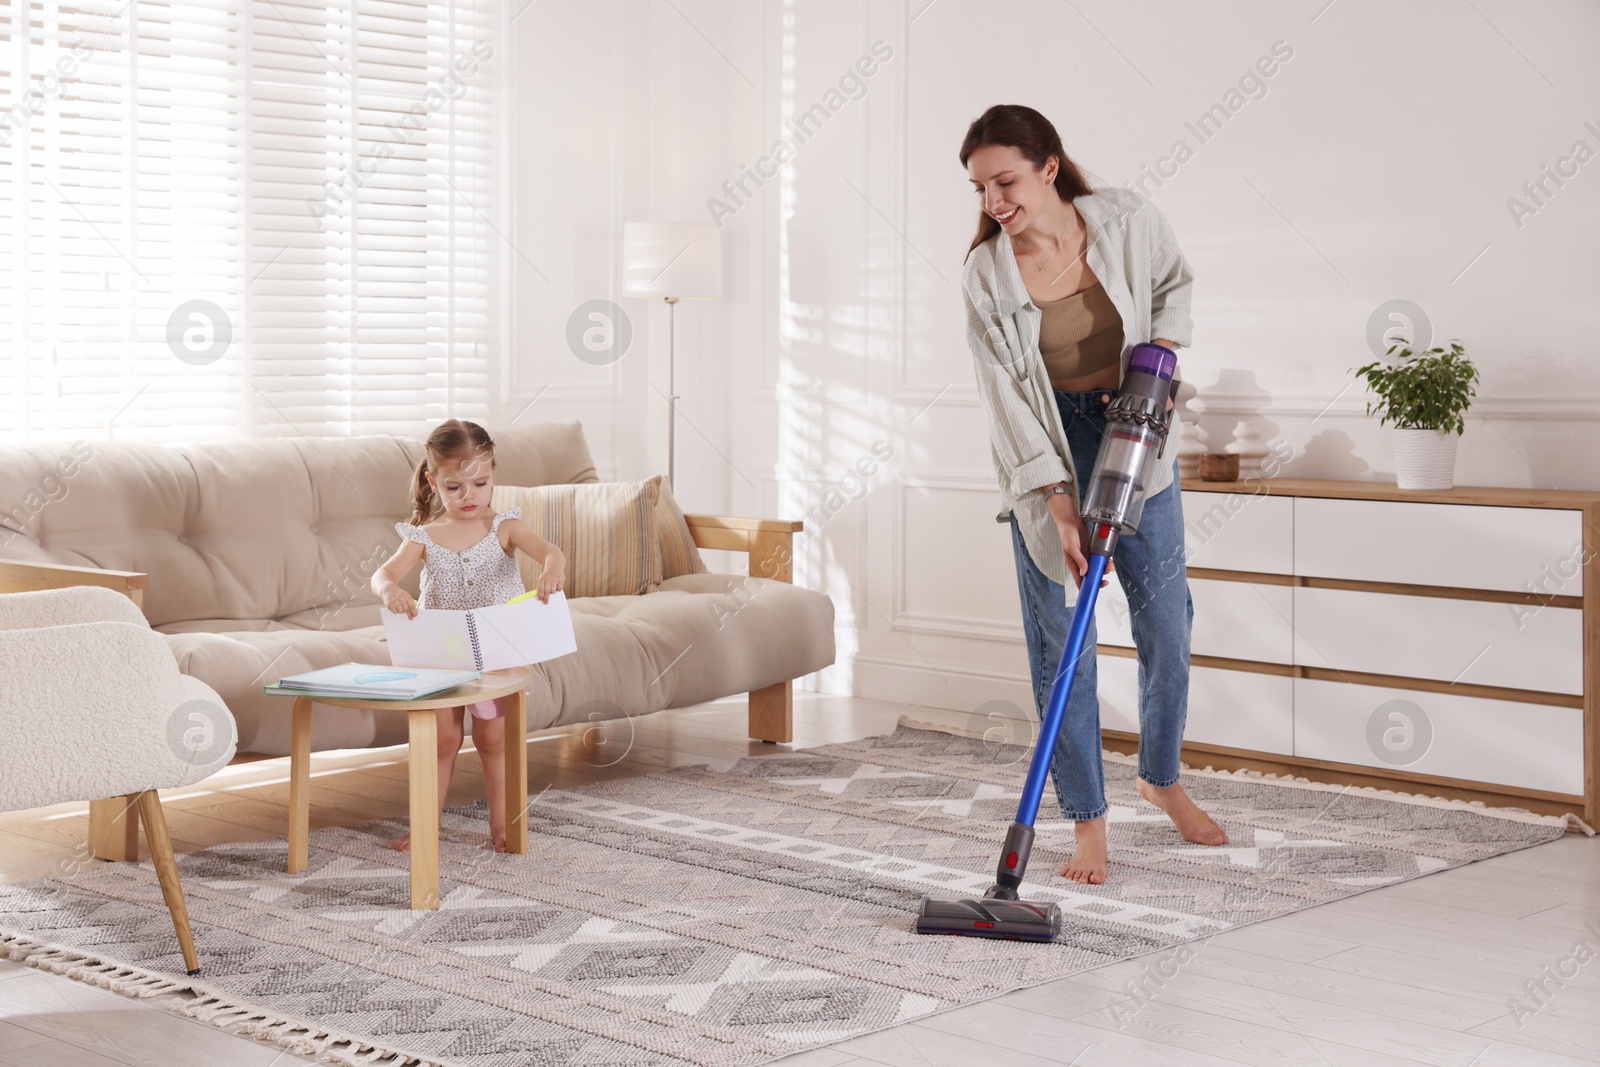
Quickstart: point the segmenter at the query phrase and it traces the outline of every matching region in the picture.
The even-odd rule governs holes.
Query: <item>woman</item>
[[[1090,189],[1045,116],[1026,106],[1000,104],[971,124],[959,154],[981,203],[978,232],[966,260],[963,289],[979,391],[990,425],[993,457],[1010,520],[1034,694],[1042,718],[1073,612],[1064,586],[1069,574],[1078,585],[1086,568],[1087,532],[1078,507],[1104,431],[1104,411],[1119,385],[1132,345],[1148,339],[1173,349],[1190,341],[1189,292],[1193,277],[1165,219],[1150,202],[1130,189]],[[1209,845],[1225,844],[1228,836],[1179,786],[1179,754],[1186,714],[1192,605],[1183,571],[1183,524],[1174,457],[1152,480],[1138,532],[1119,541],[1112,562],[1128,597],[1140,678],[1139,794],[1170,817],[1185,841]],[[1076,823],[1076,851],[1057,873],[1080,883],[1101,884],[1107,876],[1106,818],[1094,650],[1095,632],[1092,621],[1051,763],[1061,814]]]

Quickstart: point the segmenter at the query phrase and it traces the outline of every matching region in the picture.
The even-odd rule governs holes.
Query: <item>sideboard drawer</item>
[[[1293,679],[1284,676],[1206,667],[1191,668],[1185,741],[1289,755],[1293,752]],[[1130,657],[1100,656],[1097,664],[1102,728],[1139,733],[1137,674],[1137,661]]]
[[[1293,591],[1289,586],[1192,578],[1188,582],[1194,606],[1191,648],[1193,654],[1287,664],[1294,662]],[[1134,647],[1128,603],[1115,576],[1101,593],[1096,606],[1097,641],[1103,644]]]
[[[1308,576],[1453,587],[1521,591],[1540,579],[1543,565],[1553,567],[1582,548],[1582,512],[1574,510],[1317,498],[1300,498],[1294,501],[1294,573]],[[1578,592],[1577,582],[1572,589],[1551,592]]]
[[[1190,567],[1196,567],[1286,574],[1293,573],[1294,551],[1294,499],[1262,493],[1258,495],[1187,490],[1182,492],[1187,560]]]
[[[1582,694],[1582,612],[1577,609],[1316,588],[1294,589],[1295,662],[1309,666],[1571,694]]]
[[[1570,794],[1583,793],[1583,722],[1579,709],[1299,678],[1294,680],[1294,756]],[[1421,786],[1419,793],[1449,792],[1438,787]],[[1393,754],[1394,762],[1378,757],[1380,747]]]

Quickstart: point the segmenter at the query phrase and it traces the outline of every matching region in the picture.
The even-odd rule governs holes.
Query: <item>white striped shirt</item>
[[[1066,588],[1069,603],[1075,596],[1056,526],[1041,489],[1061,481],[1078,484],[1060,415],[1038,343],[1041,312],[1026,290],[1008,236],[1003,231],[970,252],[962,276],[968,341],[974,356],[978,392],[990,426],[992,456],[1004,505],[1000,518],[1012,511],[1032,559],[1043,573]],[[1132,345],[1162,337],[1180,347],[1191,344],[1190,293],[1193,275],[1163,214],[1143,195],[1126,188],[1104,188],[1072,201],[1087,227],[1087,263],[1121,316],[1124,342],[1120,360],[1125,373]],[[1171,484],[1178,426],[1175,410],[1167,452],[1147,493],[1152,496]]]

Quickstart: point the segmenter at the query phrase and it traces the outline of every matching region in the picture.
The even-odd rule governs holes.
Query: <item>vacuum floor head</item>
[[[1056,938],[1061,928],[1061,910],[1057,904],[998,899],[989,897],[947,900],[923,897],[915,927],[917,933],[958,935],[1002,939],[1048,942]]]

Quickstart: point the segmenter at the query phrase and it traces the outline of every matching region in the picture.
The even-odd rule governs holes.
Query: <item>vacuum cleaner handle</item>
[[[1017,822],[1031,827],[1035,820],[1052,759],[1055,739],[1058,735],[1072,687],[1077,663],[1084,651],[1084,645],[1108,557],[1091,552],[1073,611],[1073,615],[1063,646],[1061,660],[1053,684],[1050,698],[1043,715],[1018,809]]]

